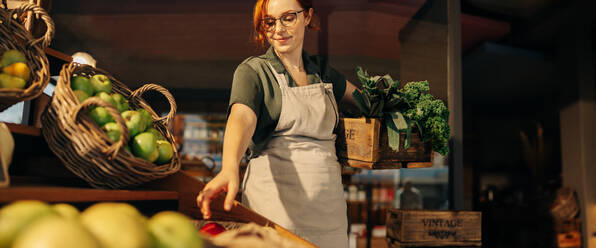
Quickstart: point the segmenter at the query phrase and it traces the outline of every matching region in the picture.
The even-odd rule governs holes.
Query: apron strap
[[[280,87],[289,87],[289,86],[284,74],[281,74],[277,72],[269,62],[267,62],[268,65],[275,77],[277,82],[278,83]]]

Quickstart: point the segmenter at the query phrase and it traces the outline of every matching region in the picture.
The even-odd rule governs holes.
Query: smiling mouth
[[[282,37],[280,38],[276,38],[275,40],[280,42],[284,42],[289,40],[291,37]]]

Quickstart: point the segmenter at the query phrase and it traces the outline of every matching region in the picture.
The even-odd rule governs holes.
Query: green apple
[[[87,77],[81,76],[75,76],[75,77],[71,79],[71,89],[76,90],[81,90],[85,92],[88,96],[92,96],[94,93],[94,91],[89,79]]]
[[[172,211],[162,211],[150,218],[147,224],[148,229],[151,235],[154,239],[155,247],[166,248],[172,248],[176,247],[181,248],[198,248],[203,247],[203,243],[192,221],[186,216],[180,213]]]
[[[103,92],[99,92],[94,96],[98,97],[103,100],[106,101],[112,105],[112,106],[117,107],[116,104],[116,103],[112,97],[111,98],[110,94]]]
[[[26,83],[24,79],[6,74],[4,73],[0,73],[0,87],[3,88],[7,88],[22,89],[25,87]]]
[[[77,98],[79,102],[80,103],[81,103],[88,98],[89,98],[89,96],[85,91],[81,90],[74,90],[73,92],[74,94]]]
[[[162,140],[158,140],[156,141],[157,145],[157,149],[159,153],[159,155],[155,162],[155,164],[162,165],[160,164],[165,164],[170,162],[173,156],[173,150],[172,143],[171,145],[168,141]]]
[[[100,243],[96,239],[82,224],[75,220],[53,216],[41,219],[32,224],[17,237],[12,248],[30,248],[34,247],[55,248],[101,248]]]
[[[146,132],[150,132],[150,133],[154,134],[157,140],[165,140],[165,139],[161,133],[156,129],[152,127],[147,130],[146,131]]]
[[[158,158],[159,152],[157,148],[157,144],[156,139],[154,135],[148,132],[143,132],[133,137],[131,147],[134,155],[149,161],[150,162],[154,162]]]
[[[89,114],[92,119],[94,120],[96,124],[100,126],[100,127],[109,122],[114,122],[114,119],[104,107],[97,107],[93,109],[92,109]]]
[[[20,233],[37,220],[50,216],[58,216],[58,214],[49,204],[36,200],[22,200],[20,201],[16,201],[0,209],[0,247],[5,248],[12,247],[14,240],[18,237]]]
[[[145,109],[141,108],[136,110],[137,112],[141,113],[145,121],[145,127],[143,130],[143,131],[147,130],[147,129],[152,127],[153,123],[153,120],[151,115],[149,111]]]
[[[130,109],[129,105],[129,101],[127,100],[126,100],[120,105],[119,110],[121,110],[123,112],[128,110]]]
[[[101,244],[102,248],[122,248],[126,247],[135,248],[142,248],[151,247],[151,237],[145,225],[146,223],[145,217],[140,214],[133,206],[127,205],[120,203],[102,202],[91,206],[81,213],[80,220],[81,224],[86,227]]]
[[[119,140],[120,139],[121,131],[122,133],[120,126],[115,122],[108,122],[102,126],[102,129],[106,134],[111,141],[115,142]]]
[[[18,62],[26,63],[26,58],[24,54],[17,50],[13,49],[11,50],[7,50],[7,51],[3,53],[2,57],[0,60],[0,67],[5,67]]]
[[[130,109],[129,108],[128,100],[125,99],[121,94],[117,93],[112,93],[114,94],[111,94],[112,99],[116,102],[116,106],[121,113]]]
[[[52,207],[61,217],[72,220],[76,220],[79,218],[80,214],[79,210],[73,206],[69,204],[63,203],[60,203],[52,205]]]
[[[142,132],[142,129],[145,125],[144,120],[141,114],[135,111],[129,110],[127,111],[126,111],[121,114],[124,119],[129,132],[129,137],[133,137]]]
[[[90,82],[94,90],[94,92],[102,92],[111,93],[112,87],[112,83],[109,78],[105,75],[101,74],[96,74],[90,78]]]
[[[150,154],[148,158],[145,159],[153,163],[154,162],[158,159],[159,155],[159,149],[158,151],[157,146],[156,144],[156,149]]]

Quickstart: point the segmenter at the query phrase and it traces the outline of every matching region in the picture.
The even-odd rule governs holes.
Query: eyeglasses
[[[296,22],[297,18],[297,14],[303,12],[304,8],[303,10],[283,14],[280,18],[267,17],[261,22],[265,31],[272,31],[275,27],[277,20],[280,20],[281,24],[285,27],[292,27]]]

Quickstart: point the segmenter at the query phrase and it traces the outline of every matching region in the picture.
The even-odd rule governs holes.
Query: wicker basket
[[[117,109],[106,102],[96,97],[92,97],[80,103],[78,101],[70,87],[70,80],[73,75],[85,75],[104,74],[109,77],[113,85],[112,92],[122,94],[129,102],[131,109],[143,108],[149,111],[153,117],[154,121],[153,127],[159,131],[169,143],[174,144],[174,139],[167,127],[174,118],[176,111],[176,104],[171,94],[163,87],[153,84],[147,84],[132,92],[125,85],[103,70],[72,62],[63,66],[60,76],[50,103],[42,115],[42,133],[51,150],[56,154],[68,169],[94,187],[101,188],[121,188],[134,186],[175,173],[181,166],[179,155],[176,149],[173,149],[174,153],[172,161],[168,164],[156,165],[145,160],[134,156],[124,149],[129,139],[128,130],[123,119]],[[90,106],[101,106],[106,108],[123,130],[119,141],[111,142],[103,131],[84,113]],[[143,93],[150,90],[154,90],[163,94],[169,102],[171,109],[167,116],[159,117],[141,97]]]
[[[16,103],[34,98],[40,95],[49,82],[50,77],[49,64],[44,49],[48,47],[54,34],[54,23],[48,14],[40,7],[34,4],[26,3],[15,9],[9,10],[0,8],[0,55],[10,49],[15,49],[24,53],[27,59],[27,64],[31,71],[31,78],[24,89],[6,89],[0,88],[0,112]],[[44,36],[37,39],[33,38],[31,34],[19,21],[19,17],[29,11],[33,11],[34,15],[41,19],[46,24],[46,32]]]

